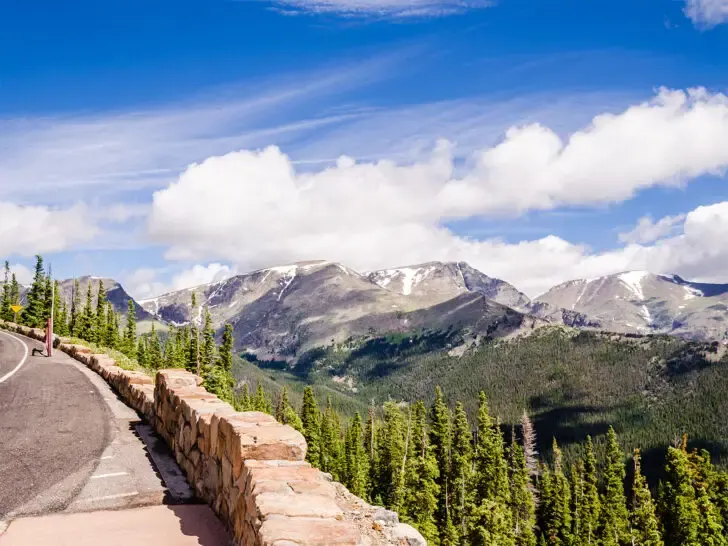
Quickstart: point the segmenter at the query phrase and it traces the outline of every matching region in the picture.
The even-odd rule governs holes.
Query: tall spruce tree
[[[473,457],[472,434],[462,402],[458,401],[456,405],[454,418],[451,451],[451,476],[450,481],[451,487],[450,504],[452,513],[451,520],[463,542],[467,536],[468,526],[467,514],[473,501],[472,494],[472,463]]]
[[[261,383],[258,382],[255,395],[252,404],[255,411],[259,411],[265,413],[272,414],[272,410],[271,406],[270,401]]]
[[[227,323],[224,328],[222,338],[222,342],[219,349],[217,363],[218,367],[228,374],[232,374],[232,364],[233,360],[232,358],[234,342],[233,332],[233,328],[231,324]]]
[[[303,433],[308,445],[308,450],[305,459],[318,468],[321,463],[320,457],[321,455],[320,426],[318,406],[311,386],[305,386],[303,394],[303,401],[301,411],[301,419],[303,427]]]
[[[435,524],[441,532],[440,538],[444,539],[449,531],[450,519],[450,488],[448,482],[450,474],[450,447],[451,439],[449,410],[443,399],[442,389],[437,385],[434,400],[430,413],[431,424],[430,431],[430,443],[439,471],[436,482],[438,487],[437,510],[435,516]]]
[[[216,355],[215,331],[212,326],[212,322],[209,309],[205,306],[204,323],[202,334],[202,345],[200,353],[200,367],[203,377],[209,373],[215,365]]]
[[[320,440],[320,467],[324,472],[328,472],[338,481],[340,477],[343,465],[343,447],[341,439],[341,428],[339,418],[333,408],[331,397],[328,395],[326,408],[321,417]]]
[[[439,474],[437,458],[434,452],[434,446],[429,444],[426,428],[426,410],[423,402],[419,401],[414,404],[412,414],[410,440],[407,447],[407,458],[405,463],[404,476],[405,491],[399,508],[405,521],[412,523],[420,532],[429,544],[436,545],[440,543],[440,536],[437,515],[439,502],[437,478]]]
[[[15,273],[11,273],[10,294],[10,305],[19,305],[21,301],[20,290],[20,286],[17,280]],[[11,320],[15,321],[16,314],[14,312]]]
[[[508,453],[509,457],[509,473],[511,509],[513,515],[514,537],[516,546],[536,546],[536,539],[534,528],[536,523],[534,498],[531,490],[530,475],[523,448],[516,442],[515,433],[513,433]]]
[[[148,367],[154,369],[160,369],[163,363],[162,351],[157,331],[154,322],[152,323],[148,341]]]
[[[106,327],[105,340],[104,344],[111,349],[116,349],[119,345],[119,335],[118,316],[110,302],[107,302],[106,315],[107,316]]]
[[[136,346],[136,312],[133,300],[129,298],[128,303],[128,308],[126,320],[126,325],[123,338],[122,351],[128,356],[132,357]]]
[[[604,492],[601,502],[600,533],[600,545],[605,546],[617,546],[629,543],[629,519],[624,490],[625,469],[622,450],[619,444],[614,429],[610,427],[607,434],[606,463],[603,473],[604,485]]]
[[[36,255],[35,272],[31,286],[26,296],[26,305],[22,313],[22,322],[28,326],[36,328],[43,327],[45,320],[45,283],[46,281],[43,266],[43,259],[40,255]]]
[[[95,322],[96,342],[101,345],[105,343],[107,328],[107,321],[109,320],[107,316],[107,293],[104,287],[103,279],[99,279],[97,291],[97,296],[95,314]]]
[[[80,304],[80,285],[78,279],[74,279],[73,283],[69,324],[69,331],[72,336],[79,337],[80,323],[80,313],[81,309]]]
[[[632,495],[630,517],[630,544],[637,546],[664,546],[656,513],[656,508],[646,480],[642,474],[640,453],[639,449],[635,449],[633,456],[634,471],[632,489]]]
[[[60,336],[64,336],[68,334],[67,327],[67,317],[66,304],[61,295],[59,281],[53,281],[54,285],[52,292],[53,303],[52,307],[53,311],[53,319],[54,333]]]
[[[400,485],[403,471],[402,466],[405,461],[405,422],[400,409],[394,402],[386,402],[383,407],[383,418],[380,433],[377,439],[378,461],[378,493],[386,506],[393,506],[399,493],[397,490]]]
[[[363,442],[362,419],[357,411],[347,432],[346,447],[346,485],[353,494],[366,499],[369,488],[369,460]]]
[[[583,468],[583,480],[582,493],[579,505],[579,511],[580,525],[578,536],[580,543],[589,546],[597,543],[601,507],[598,486],[597,463],[591,436],[587,436],[584,449]]]
[[[485,393],[480,391],[479,401],[477,435],[474,454],[474,504],[471,511],[472,525],[470,532],[470,542],[475,545],[498,544],[509,546],[515,543],[513,532],[512,515],[510,508],[510,493],[508,484],[507,463],[505,458],[502,434],[490,414]]]
[[[562,453],[554,437],[552,450],[554,461],[553,470],[546,473],[542,479],[543,486],[541,498],[541,509],[544,535],[548,544],[554,546],[565,546],[571,543],[571,490],[569,482],[563,471],[563,460]]]

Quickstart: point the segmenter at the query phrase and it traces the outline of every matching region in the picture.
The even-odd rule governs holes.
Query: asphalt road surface
[[[60,352],[51,358],[32,354],[32,348],[43,348],[42,344],[15,334],[0,331],[0,520],[27,505],[35,506],[38,512],[61,510],[79,493],[93,471],[99,458],[109,441],[111,419],[107,405],[99,392],[78,368],[70,364],[67,356]]]

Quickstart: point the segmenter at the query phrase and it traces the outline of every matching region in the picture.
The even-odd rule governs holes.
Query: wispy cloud
[[[213,155],[241,148],[266,146],[271,142],[289,142],[296,137],[327,125],[340,123],[360,115],[357,109],[333,111],[321,101],[377,81],[388,76],[397,60],[396,54],[304,74],[292,74],[285,78],[229,88],[181,103],[131,111],[80,115],[68,114],[49,117],[0,120],[0,192],[4,198],[20,203],[43,203],[76,202],[91,190],[97,198],[106,194],[133,193],[165,185],[189,164]]]
[[[488,0],[278,0],[275,4],[286,14],[296,13],[301,11],[316,13],[332,13],[352,17],[422,18],[440,17],[464,12],[473,9],[480,9],[492,6],[495,2]]]
[[[685,14],[692,20],[694,24],[703,27],[710,28],[720,24],[728,22],[728,0],[686,0]]]

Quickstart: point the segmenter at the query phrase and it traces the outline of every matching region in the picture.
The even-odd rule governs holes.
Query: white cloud
[[[18,263],[14,264],[10,264],[10,273],[11,277],[14,274],[18,283],[23,284],[30,284],[33,279],[33,271],[29,268],[21,264]],[[4,282],[4,277],[0,277],[0,283]],[[4,275],[4,273],[0,273],[0,275]]]
[[[681,223],[685,220],[685,215],[681,214],[674,216],[667,216],[662,218],[658,221],[654,222],[651,216],[645,216],[639,219],[637,224],[633,229],[628,232],[619,233],[619,241],[627,243],[650,243],[673,233],[679,228]]]
[[[709,28],[728,21],[728,0],[686,0],[685,14],[697,25]]]
[[[422,17],[432,17],[448,15],[459,13],[472,9],[477,9],[492,6],[493,2],[489,0],[278,0],[277,4],[299,10],[317,13],[336,13],[351,16],[380,16],[401,18]]]
[[[629,108],[620,114],[599,116],[587,127],[564,141],[543,125],[531,125],[510,129],[501,143],[477,152],[463,174],[456,175],[451,146],[441,141],[427,160],[401,166],[389,160],[362,164],[344,156],[333,166],[314,172],[301,172],[278,148],[230,153],[190,166],[173,185],[154,194],[149,226],[153,239],[171,245],[166,257],[181,260],[223,259],[247,268],[317,258],[338,260],[359,269],[371,269],[434,259],[466,259],[490,274],[499,274],[532,292],[572,271],[602,272],[610,263],[626,265],[639,258],[638,248],[628,247],[618,255],[592,256],[588,250],[553,237],[514,246],[495,241],[480,242],[462,238],[443,227],[448,219],[486,216],[571,205],[592,205],[627,200],[642,188],[687,181],[704,173],[721,173],[728,165],[728,98],[698,89],[687,92],[663,90],[651,101]]]
[[[161,107],[95,114],[52,116],[11,119],[0,118],[0,194],[15,201],[32,199],[35,203],[54,204],[72,202],[85,197],[92,189],[96,198],[119,200],[118,194],[132,193],[165,186],[192,162],[243,147],[261,146],[273,140],[285,143],[316,129],[355,118],[360,113],[352,108],[333,111],[321,105],[322,99],[332,99],[352,89],[364,87],[385,77],[394,65],[411,52],[402,50],[357,62],[341,63],[327,68],[229,87],[178,103]]]
[[[87,208],[81,204],[65,209],[55,209],[43,206],[23,206],[7,202],[0,202],[0,256],[16,254],[26,256],[30,256],[37,253],[47,253],[65,250],[77,243],[91,240],[98,232],[96,225],[89,220],[90,214]]]
[[[221,263],[211,263],[205,266],[198,264],[173,275],[170,281],[166,282],[160,279],[161,271],[150,268],[141,268],[124,277],[124,283],[126,288],[133,297],[142,300],[173,291],[196,287],[200,285],[221,281],[235,274],[235,269]]]

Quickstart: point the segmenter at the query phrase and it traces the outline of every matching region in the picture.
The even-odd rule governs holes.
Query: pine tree
[[[282,423],[285,423],[285,410],[290,404],[288,399],[288,395],[287,386],[284,385],[282,392],[278,395],[277,400],[275,415],[276,420]]]
[[[379,468],[379,484],[378,491],[385,506],[393,506],[399,495],[398,489],[403,476],[402,464],[405,460],[405,423],[400,408],[393,402],[386,402],[383,407],[383,421],[377,441]]]
[[[21,300],[20,293],[20,287],[16,277],[15,273],[11,273],[10,296],[10,305],[19,305]],[[13,313],[13,320],[14,322],[16,313]]]
[[[92,285],[91,281],[89,280],[86,293],[86,302],[83,310],[81,314],[79,324],[78,337],[89,342],[96,342],[95,329],[95,315],[92,298],[93,298]],[[132,357],[136,348],[136,339],[130,347]]]
[[[713,546],[724,546],[728,544],[728,528],[724,527],[722,515],[714,502],[715,494],[713,490],[715,470],[710,460],[710,454],[705,450],[693,450],[688,456],[695,491],[701,518],[699,524],[698,539],[700,543]],[[687,437],[684,441],[685,450],[687,448]]]
[[[81,322],[79,314],[80,312],[80,287],[78,279],[74,279],[73,286],[73,292],[71,300],[71,309],[70,314],[69,329],[71,336],[79,337]]]
[[[423,402],[419,401],[414,405],[412,415],[411,430],[404,476],[405,490],[400,508],[404,520],[408,521],[417,528],[429,544],[439,544],[439,537],[437,520],[438,502],[438,490],[437,479],[439,474],[437,458],[434,452],[434,446],[429,445],[426,429],[426,411]]]
[[[67,328],[67,313],[65,301],[61,297],[59,281],[53,281],[54,285],[52,292],[53,304],[52,306],[53,310],[53,325],[55,333],[60,336],[64,336],[68,334]]]
[[[472,503],[472,462],[473,458],[472,445],[472,435],[465,410],[463,404],[458,401],[456,405],[453,427],[451,453],[451,503],[452,513],[451,520],[458,530],[461,537],[467,536],[468,523],[467,516],[469,508]]]
[[[133,300],[129,298],[128,303],[127,321],[123,339],[122,350],[128,356],[132,357],[136,346],[136,312]]]
[[[543,476],[544,487],[541,498],[542,519],[544,528],[544,534],[549,545],[562,546],[570,544],[571,538],[570,532],[571,528],[571,491],[569,482],[564,474],[563,469],[562,453],[554,437],[553,444],[554,469]]]
[[[530,472],[526,464],[526,460],[523,448],[517,443],[513,432],[510,446],[508,451],[509,457],[509,477],[511,497],[511,509],[513,517],[515,544],[519,546],[536,546],[536,536],[534,532],[535,522],[535,508],[534,499],[531,491]]]
[[[343,447],[340,436],[341,430],[341,426],[337,415],[332,406],[331,396],[327,397],[327,406],[321,417],[320,426],[320,463],[319,468],[325,472],[331,473],[335,480],[339,481],[340,476],[344,461],[343,452]]]
[[[163,361],[162,356],[162,352],[158,335],[154,323],[152,323],[148,341],[148,367],[154,369],[159,369],[162,365]]]
[[[583,464],[584,469],[583,478],[582,496],[580,504],[579,514],[581,522],[578,538],[581,543],[587,545],[596,544],[597,540],[601,506],[600,501],[598,487],[597,464],[592,441],[591,436],[587,436]]]
[[[625,467],[623,461],[623,454],[614,429],[610,427],[607,436],[607,443],[606,464],[603,475],[605,487],[601,505],[600,532],[601,546],[615,546],[629,543],[629,520],[624,491]]]
[[[103,345],[105,341],[107,329],[107,322],[109,318],[107,315],[107,294],[104,285],[103,280],[99,279],[96,304],[95,317],[95,325],[94,329],[96,333],[96,343]]]
[[[321,450],[320,441],[320,431],[319,412],[316,400],[311,386],[305,386],[303,394],[303,401],[301,411],[301,419],[303,426],[303,433],[308,445],[308,449],[306,458],[313,466],[319,467]]]
[[[584,471],[582,461],[576,463],[571,465],[570,476],[571,498],[570,510],[571,514],[571,527],[570,532],[572,544],[579,542],[583,527],[582,516],[582,508],[584,492]]]
[[[508,485],[507,464],[505,459],[502,435],[490,415],[485,393],[481,391],[478,415],[478,424],[474,455],[474,506],[472,513],[471,541],[474,545],[487,544],[499,544],[509,546],[515,543],[513,534],[512,515],[509,508],[510,494]]]
[[[107,302],[106,316],[107,316],[105,340],[104,344],[111,349],[116,349],[119,344],[119,337],[118,316],[110,302]]]
[[[437,385],[435,395],[435,400],[431,408],[431,419],[430,442],[436,461],[436,465],[439,470],[436,482],[438,489],[437,510],[435,516],[435,523],[442,534],[441,538],[445,537],[448,530],[448,525],[450,504],[448,479],[450,474],[450,421],[448,408],[443,399],[442,390]]]
[[[190,326],[189,331],[189,341],[187,357],[186,369],[192,373],[199,374],[200,370],[199,351],[199,347],[198,343],[199,339],[197,328],[193,326]]]
[[[45,318],[44,314],[45,306],[45,278],[43,266],[43,259],[40,255],[36,255],[35,273],[31,287],[26,296],[26,304],[21,317],[22,322],[28,326],[36,328],[44,326]]]
[[[243,388],[241,396],[239,400],[238,407],[239,405],[239,411],[251,411],[254,409],[253,406],[249,391],[249,388],[247,382],[243,384]]]
[[[630,530],[631,538],[630,543],[636,546],[663,546],[663,542],[659,528],[659,523],[656,514],[656,508],[647,483],[641,472],[640,455],[639,449],[635,449],[633,457],[634,469],[630,518]]]
[[[369,465],[369,475],[367,495],[373,502],[379,495],[379,504],[381,504],[381,498],[379,484],[379,465],[377,441],[377,431],[373,407],[369,407],[364,433],[364,448],[367,454]]]
[[[701,544],[698,539],[700,530],[700,510],[693,485],[689,460],[684,444],[681,448],[669,447],[667,453],[666,480],[662,485],[659,501],[664,529],[664,538],[666,543],[675,546],[697,546]]]
[[[12,321],[13,315],[11,308],[11,302],[10,291],[11,287],[10,282],[10,270],[9,261],[4,261],[4,279],[2,293],[0,297],[0,319],[8,321]]]
[[[208,309],[205,307],[205,316],[204,325],[202,333],[202,346],[200,356],[200,368],[203,376],[210,372],[215,365],[216,357],[215,353],[216,349],[215,338],[215,332],[213,328],[210,314]]]
[[[219,348],[217,365],[224,371],[227,373],[232,374],[232,357],[234,341],[233,334],[233,328],[231,324],[225,324],[220,348]]]
[[[258,382],[255,395],[253,402],[253,406],[254,410],[270,414],[272,413],[272,410],[270,402],[261,383]]]
[[[50,318],[53,311],[52,307],[54,302],[53,293],[53,281],[50,272],[45,278],[43,296],[43,305],[44,303],[43,316],[46,318]]]
[[[346,486],[353,494],[363,498],[366,498],[369,487],[368,481],[369,477],[369,463],[367,454],[362,439],[363,434],[361,417],[357,411],[347,432],[346,449]]]
[[[148,368],[149,366],[148,353],[146,337],[142,336],[138,340],[136,352],[136,358],[137,362],[141,367]]]

